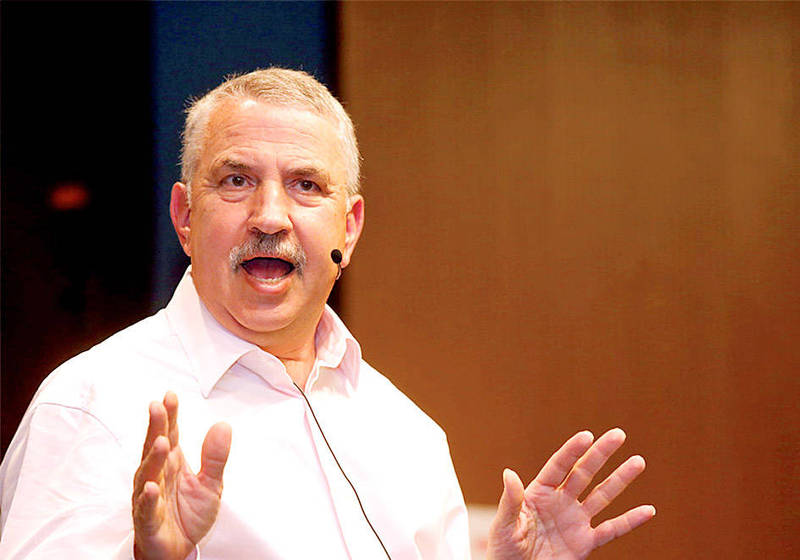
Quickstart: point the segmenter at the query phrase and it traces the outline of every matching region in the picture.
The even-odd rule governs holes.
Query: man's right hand
[[[195,546],[210,529],[215,521],[220,505],[223,472],[231,446],[231,427],[225,423],[217,423],[209,429],[202,447],[200,472],[195,475],[188,466],[179,445],[177,420],[178,400],[174,393],[167,392],[162,402],[151,402],[149,409],[149,425],[143,449],[142,460],[134,478],[134,490],[132,498],[133,521],[135,533],[134,554],[135,560],[183,560],[191,554]]]

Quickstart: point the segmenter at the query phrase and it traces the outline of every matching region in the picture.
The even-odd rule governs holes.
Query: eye
[[[304,192],[312,192],[319,191],[320,187],[314,182],[310,180],[299,180],[296,184],[299,189]]]
[[[237,174],[233,174],[235,175],[230,175],[224,178],[221,184],[226,187],[230,187],[238,189],[245,188],[248,184],[248,180],[245,176]]]

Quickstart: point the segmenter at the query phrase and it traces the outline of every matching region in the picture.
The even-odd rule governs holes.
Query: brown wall
[[[340,85],[356,124],[364,157],[367,227],[344,285],[345,317],[370,360],[446,428],[467,501],[494,503],[499,492],[501,468],[512,465],[530,478],[561,441],[582,427],[599,432],[619,424],[630,433],[626,451],[645,454],[649,471],[621,498],[620,508],[653,501],[659,513],[650,526],[596,554],[597,558],[790,558],[800,554],[798,512],[800,301],[797,296],[800,193],[799,131],[800,4],[689,4],[343,3]]]

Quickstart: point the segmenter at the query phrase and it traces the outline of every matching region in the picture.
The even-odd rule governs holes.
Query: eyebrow
[[[328,172],[322,168],[320,168],[313,166],[305,166],[301,167],[287,169],[287,174],[292,176],[307,177],[319,177],[325,180],[326,184],[330,182],[330,178]]]
[[[224,159],[219,163],[218,168],[224,168],[231,169],[237,171],[248,171],[254,168],[250,165],[245,163],[239,160],[229,159]]]

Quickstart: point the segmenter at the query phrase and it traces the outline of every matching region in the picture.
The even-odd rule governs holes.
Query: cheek
[[[205,213],[198,218],[192,229],[191,244],[193,256],[203,258],[218,258],[220,254],[227,255],[231,248],[237,244],[237,223],[235,217],[223,212]]]
[[[314,251],[324,256],[327,261],[330,261],[330,254],[332,250],[337,249],[345,253],[345,240],[344,229],[338,221],[335,220],[323,221],[316,230],[316,235],[309,236],[309,249]]]

